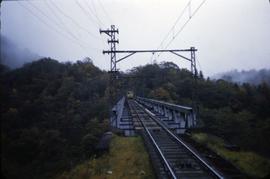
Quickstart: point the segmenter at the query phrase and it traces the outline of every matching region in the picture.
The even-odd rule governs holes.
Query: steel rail
[[[141,119],[140,115],[138,114],[137,110],[135,110],[136,114],[140,121],[143,127],[147,133],[154,145],[162,159],[169,171],[171,176],[174,178],[172,179],[177,179],[177,177],[174,172],[169,163],[162,152],[160,148],[156,142],[152,135],[146,126]],[[134,102],[138,104],[136,101]]]
[[[223,176],[218,173],[220,172],[218,172],[206,162],[188,146],[180,139],[174,134],[162,123],[156,119],[148,112],[145,109],[142,105],[137,102],[136,102],[148,115],[149,116],[156,122],[169,134],[177,141],[184,146],[187,150],[192,153],[194,157],[195,156],[196,160],[197,159],[209,170],[217,177],[220,179],[224,179],[224,177]]]

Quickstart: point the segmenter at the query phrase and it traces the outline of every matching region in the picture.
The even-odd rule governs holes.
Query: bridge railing
[[[137,97],[136,100],[147,108],[155,114],[161,120],[171,129],[172,129],[177,133],[184,133],[186,129],[196,127],[197,122],[196,119],[196,114],[192,108],[190,107],[179,105],[174,104],[157,100],[147,98]]]

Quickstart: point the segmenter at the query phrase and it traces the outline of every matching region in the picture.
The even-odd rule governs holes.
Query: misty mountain
[[[258,85],[264,82],[268,84],[270,84],[270,69],[265,69],[257,70],[251,69],[253,70],[246,70],[248,71],[242,70],[243,71],[234,70],[227,72],[215,75],[213,78],[218,79],[223,79],[227,81],[234,82],[242,84],[243,83],[250,83],[256,85]]]
[[[18,47],[11,41],[6,37],[2,35],[1,36],[1,56],[0,63],[9,67],[13,69],[16,68],[23,66],[23,64],[42,58],[36,54],[33,53],[27,49],[22,49]]]

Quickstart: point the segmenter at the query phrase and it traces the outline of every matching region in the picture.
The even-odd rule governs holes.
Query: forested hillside
[[[107,74],[103,72],[92,64],[90,60],[79,61],[73,64],[69,63],[63,64],[51,59],[43,59],[26,65],[22,68],[4,73],[5,69],[2,65],[1,72],[1,144],[2,154],[1,161],[2,177],[7,178],[51,178],[62,170],[71,168],[77,163],[93,155],[95,151],[94,150],[100,136],[108,127],[105,120],[108,116],[106,98],[107,78]]]
[[[270,141],[268,136],[270,136],[270,87],[267,83],[262,83],[256,86],[246,83],[241,85],[223,80],[212,80],[204,78],[202,72],[199,73],[197,83],[194,82],[189,71],[185,69],[179,69],[175,64],[168,62],[160,64],[148,65],[132,69],[126,76],[132,77],[126,79],[123,85],[136,91],[137,95],[158,99],[184,105],[192,105],[191,97],[193,92],[195,92],[194,97],[198,103],[199,109],[200,126],[207,132],[220,136],[229,142],[240,146],[245,149],[249,149],[270,156]]]
[[[5,178],[51,178],[64,170],[71,169],[74,165],[91,157],[95,154],[95,146],[102,133],[108,129],[108,94],[108,74],[98,68],[88,59],[74,63],[61,63],[51,59],[42,59],[35,62],[30,63],[19,69],[11,71],[1,65],[1,137],[2,155],[1,159],[2,167],[1,175]],[[132,90],[139,96],[148,97],[184,105],[192,105],[191,96],[195,89],[194,97],[197,101],[199,108],[200,130],[219,136],[231,143],[238,145],[243,149],[252,150],[269,157],[270,145],[269,137],[270,133],[270,87],[265,82],[256,86],[245,83],[241,85],[221,80],[214,81],[204,78],[201,72],[195,84],[191,74],[187,69],[181,69],[173,63],[165,62],[163,63],[136,67],[126,73],[121,73],[119,78],[123,96],[126,90]]]

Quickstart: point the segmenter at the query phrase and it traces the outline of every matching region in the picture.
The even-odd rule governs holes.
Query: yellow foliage
[[[150,93],[150,97],[155,99],[167,101],[171,100],[171,99],[170,95],[168,91],[161,87],[159,88],[158,88],[154,90],[153,89]]]

